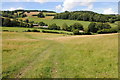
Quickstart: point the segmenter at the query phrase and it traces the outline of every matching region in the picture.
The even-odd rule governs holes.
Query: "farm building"
[[[33,27],[38,27],[40,25],[36,24],[33,24]]]
[[[37,24],[33,24],[33,27],[42,28],[48,28],[48,26],[40,26]]]
[[[79,30],[79,32],[84,32],[84,30]]]

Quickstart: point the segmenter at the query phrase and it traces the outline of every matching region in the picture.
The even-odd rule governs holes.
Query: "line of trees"
[[[2,17],[14,18],[23,17],[21,18],[26,17],[27,17],[26,13],[25,15],[24,12],[21,12],[19,13],[15,11],[2,11],[0,15],[4,16]]]
[[[119,25],[113,28],[111,27],[112,26],[107,23],[96,22],[92,22],[88,25],[88,29],[86,30],[84,30],[84,28],[82,24],[78,23],[73,23],[75,24],[68,26],[65,22],[61,27],[56,25],[55,23],[48,26],[48,29],[53,30],[61,30],[73,32],[73,34],[77,35],[84,34],[82,35],[88,34],[89,35],[93,33],[103,34],[104,33],[118,33],[116,32],[120,31],[120,22]]]
[[[28,22],[30,21],[27,19],[23,21],[22,21],[15,19],[5,18],[0,19],[2,20],[2,26],[5,27],[3,26],[10,27],[27,27],[32,28],[33,26],[33,24]]]
[[[98,22],[109,22],[114,23],[112,22],[119,21],[120,19],[120,15],[106,15],[100,14],[90,11],[75,11],[71,12],[65,11],[66,12],[56,14],[54,18],[55,19],[63,19],[76,20],[85,21]]]
[[[88,32],[96,33],[100,34],[107,33],[115,33],[119,31],[120,30],[119,28],[118,30],[119,26],[117,26],[113,28],[107,23],[95,23],[93,22],[89,24],[88,28]]]
[[[33,16],[37,16],[41,18],[44,18],[45,17],[43,13],[44,12],[53,13],[57,13],[53,11],[41,10],[16,10],[12,11],[1,11],[0,14],[1,15],[4,17],[13,18],[23,17],[21,18],[26,17],[27,17],[27,15],[23,13],[28,12],[28,13],[31,12],[41,12],[37,15],[33,15]],[[54,14],[52,15],[53,14],[49,15],[48,13],[48,16],[54,16]]]

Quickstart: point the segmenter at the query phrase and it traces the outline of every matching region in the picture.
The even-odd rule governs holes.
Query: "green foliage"
[[[11,24],[11,20],[9,18],[5,18],[3,22],[3,25],[1,26],[10,26]]]
[[[60,30],[60,29],[59,25],[58,27],[55,23],[50,25],[49,24],[48,29],[53,30]]]
[[[23,13],[25,12],[23,11],[2,11],[2,16],[5,17],[12,18],[16,18],[23,17],[21,18],[27,17],[27,15]]]
[[[26,20],[23,22],[19,20],[7,18],[2,18],[2,26],[11,27],[33,27],[33,24],[28,22],[30,21],[28,20]]]
[[[23,18],[28,16],[25,14],[21,14],[22,19]]]
[[[83,30],[84,30],[83,25],[79,23],[74,23],[74,24],[70,26],[73,32],[74,29]]]
[[[103,23],[103,29],[110,29],[112,27],[107,23]]]
[[[31,30],[29,29],[25,32],[39,32],[41,31],[35,29]]]
[[[118,22],[118,26],[117,24],[118,27],[119,32],[120,30],[120,22]]]
[[[109,19],[110,24],[111,23],[113,23],[117,20],[113,19]]]
[[[109,33],[117,33],[118,31],[114,29],[104,29],[97,31],[98,34],[102,34]]]
[[[29,20],[27,19],[25,20],[24,21],[24,22],[29,23]]]
[[[39,25],[42,26],[46,26],[48,25],[43,22],[39,22]]]
[[[15,26],[19,26],[20,22],[18,22],[18,21],[14,19],[15,20],[11,20],[10,26],[15,27]]]
[[[112,27],[107,23],[90,23],[88,27],[88,32],[91,32],[96,33],[98,30],[109,29]]]
[[[99,22],[100,23],[96,23],[95,25],[98,30],[100,30],[105,29],[103,27],[103,23]]]
[[[79,30],[78,29],[74,29],[73,32],[74,35],[79,35]]]
[[[61,26],[62,30],[68,31],[68,25],[65,23]]]
[[[116,15],[107,15],[99,14],[94,12],[88,11],[74,11],[72,12],[67,12],[59,13],[55,15],[54,19],[64,19],[77,20],[88,21],[101,22],[109,22],[109,19],[113,19],[113,17],[116,22],[118,20]]]
[[[43,13],[41,11],[38,15],[39,18],[44,18],[45,17]]]
[[[88,27],[88,32],[91,32],[96,33],[98,30],[97,26],[96,28],[96,23],[90,23]]]

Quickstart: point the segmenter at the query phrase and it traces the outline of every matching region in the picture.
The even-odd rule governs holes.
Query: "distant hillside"
[[[22,12],[20,11],[25,12],[44,12],[53,13],[57,13],[54,11],[42,10],[13,10],[16,12],[20,12],[18,11]]]
[[[65,19],[74,20],[87,21],[101,22],[112,22],[119,21],[120,20],[120,16],[118,15],[108,15],[100,14],[90,11],[75,11],[71,12],[65,11],[66,12],[56,14],[54,18],[55,19]]]
[[[113,23],[117,21],[120,21],[120,15],[113,15],[115,14],[109,15],[100,14],[90,11],[76,11],[70,12],[66,11],[62,13],[57,13],[54,11],[40,10],[15,10],[13,11],[2,11],[2,13],[0,13],[0,15],[4,16],[2,17],[15,18],[22,18],[32,16],[38,16],[39,13],[43,13],[45,19],[63,19],[74,20],[83,21],[98,22],[108,22]]]
[[[13,11],[1,11],[0,15],[4,16],[2,17],[15,18],[22,18],[32,16],[38,16],[39,13],[43,13],[46,19],[53,19],[56,14],[57,13],[53,11],[41,10],[15,10]]]

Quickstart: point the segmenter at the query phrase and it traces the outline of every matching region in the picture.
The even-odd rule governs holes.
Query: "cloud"
[[[103,10],[103,14],[118,14],[116,12],[111,9],[113,8],[108,8]]]
[[[11,0],[11,2],[36,2],[43,3],[48,1],[46,0]]]
[[[43,3],[47,1],[48,0],[32,0],[35,2]]]
[[[13,8],[5,9],[11,11],[19,9],[25,9],[21,7],[15,8],[11,7]]]
[[[93,4],[92,3],[96,0],[83,0],[85,1],[81,0],[64,0],[63,4],[62,5],[58,5],[56,6],[56,10],[65,11],[68,10],[66,11],[71,11],[74,7],[79,6],[87,6],[87,10],[91,10],[93,8]],[[61,9],[62,10],[60,10],[60,9]]]
[[[57,5],[56,8],[57,11],[61,11],[62,10],[62,6],[61,5]]]

